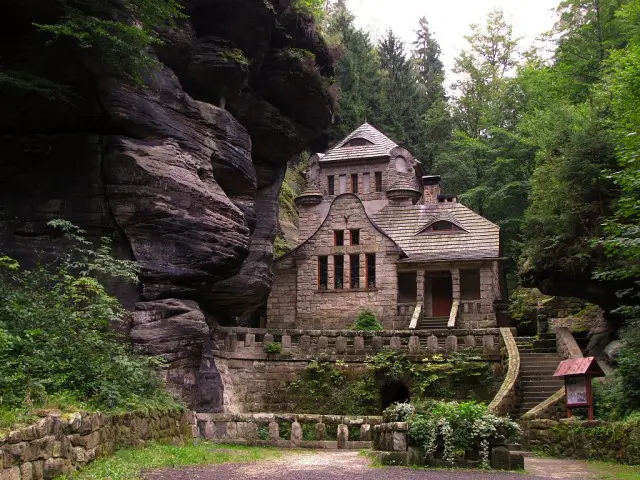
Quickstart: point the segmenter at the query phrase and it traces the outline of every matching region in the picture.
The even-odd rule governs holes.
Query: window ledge
[[[376,292],[379,290],[376,288],[364,288],[352,289],[348,288],[350,289],[329,289],[315,290],[314,293],[345,293],[366,292]]]

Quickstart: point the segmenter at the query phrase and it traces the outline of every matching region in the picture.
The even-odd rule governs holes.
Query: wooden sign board
[[[567,406],[571,407],[588,406],[589,400],[587,378],[583,376],[581,377],[566,377],[566,384]]]

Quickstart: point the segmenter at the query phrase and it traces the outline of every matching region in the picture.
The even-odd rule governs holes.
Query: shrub
[[[146,401],[172,402],[171,398],[163,389],[155,370],[159,363],[156,359],[135,354],[114,327],[125,318],[126,312],[119,302],[105,291],[105,282],[115,279],[135,281],[137,269],[133,262],[112,259],[110,241],[103,238],[100,246],[96,250],[83,236],[83,231],[67,222],[54,220],[50,225],[63,231],[68,243],[65,252],[45,265],[39,264],[31,269],[21,269],[18,262],[8,257],[0,257],[0,409],[21,409],[25,407],[37,407],[55,398],[65,398],[65,403],[82,402],[88,407],[103,408],[134,408],[144,405]]]
[[[516,423],[505,417],[499,417],[488,412],[485,405],[472,402],[434,402],[428,405],[427,409],[408,417],[409,431],[408,437],[410,444],[422,448],[429,459],[438,456],[443,460],[452,463],[457,456],[464,455],[465,451],[474,450],[478,452],[484,468],[489,467],[489,448],[491,440],[507,440],[519,434],[520,430]]]
[[[404,402],[400,402],[392,404],[383,411],[383,418],[385,422],[403,422],[416,413],[416,409],[412,404]]]
[[[264,345],[264,352],[268,354],[280,354],[282,351],[282,347],[281,343],[277,342],[269,342]]]
[[[383,327],[377,319],[375,312],[368,309],[362,309],[359,313],[355,322],[352,328],[353,330],[362,331],[376,331],[383,330]]]

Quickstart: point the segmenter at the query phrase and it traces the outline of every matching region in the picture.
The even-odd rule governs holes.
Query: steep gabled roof
[[[498,258],[500,254],[499,241],[499,227],[460,203],[439,203],[435,204],[408,206],[398,206],[388,205],[372,215],[372,220],[384,230],[402,249],[409,257],[404,261],[431,261],[464,260]],[[465,230],[451,233],[422,233],[426,227],[440,220],[450,221]]]
[[[397,144],[371,125],[365,122],[326,153],[320,160],[321,163],[335,161],[384,157],[389,157],[392,149],[398,146]],[[372,143],[367,145],[349,147],[344,145],[354,138],[362,138]]]

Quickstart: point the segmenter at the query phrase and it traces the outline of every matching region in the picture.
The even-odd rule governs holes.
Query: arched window
[[[407,160],[402,156],[398,156],[395,161],[395,165],[396,171],[402,173],[406,173],[408,169],[408,167]]]

